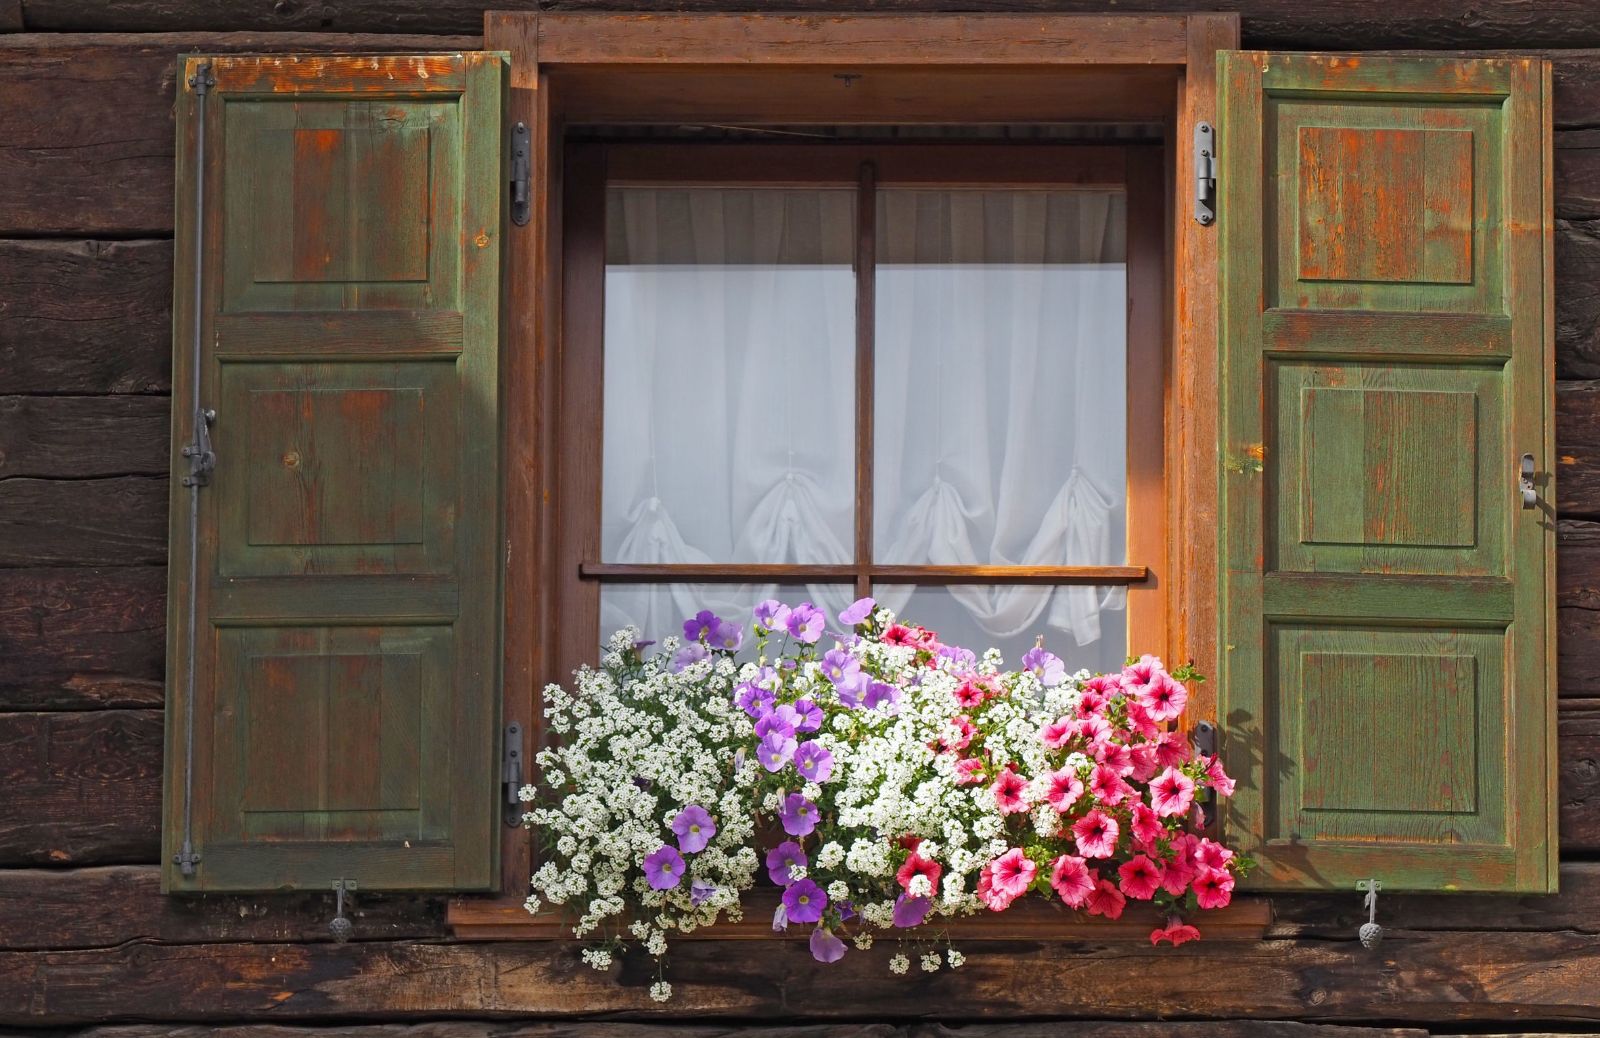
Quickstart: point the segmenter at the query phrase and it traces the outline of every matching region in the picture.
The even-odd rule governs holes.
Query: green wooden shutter
[[[1229,768],[1240,783],[1227,817],[1230,835],[1261,862],[1255,886],[1344,889],[1373,876],[1388,890],[1554,890],[1554,556],[1548,71],[1544,62],[1230,52],[1220,56],[1219,171],[1221,254],[1221,634],[1219,707]],[[1534,457],[1538,503],[1523,507],[1517,467],[1522,453]]]
[[[483,890],[495,882],[499,708],[498,420],[497,388],[503,56],[470,52],[450,55],[190,57],[181,62],[178,119],[177,247],[165,870],[169,890],[327,889],[334,879],[354,879],[360,889]],[[190,569],[188,462],[179,449],[194,436],[190,401],[197,384],[200,407],[214,410],[215,471],[200,492],[194,569]],[[207,92],[181,86],[206,66],[216,81]],[[187,872],[175,862],[187,837],[199,861]],[[193,683],[187,657],[190,604],[195,612]],[[200,360],[191,359],[198,319]]]

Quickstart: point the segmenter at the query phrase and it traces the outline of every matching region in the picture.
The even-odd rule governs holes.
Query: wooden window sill
[[[1148,941],[1151,931],[1165,923],[1152,906],[1131,904],[1119,920],[1094,917],[1040,900],[1031,900],[1002,914],[988,913],[952,920],[945,927],[953,941],[1068,941],[1131,940]],[[531,916],[519,901],[459,897],[450,902],[446,919],[456,939],[466,941],[530,940],[572,940],[570,925],[559,912],[546,911]],[[1202,913],[1192,921],[1210,940],[1260,940],[1265,936],[1272,919],[1271,902],[1264,897],[1237,897],[1229,907]],[[774,934],[769,921],[777,901],[775,893],[754,900],[742,922],[721,924],[689,935],[675,935],[672,940],[803,940],[809,938],[809,929],[800,925],[783,934]]]

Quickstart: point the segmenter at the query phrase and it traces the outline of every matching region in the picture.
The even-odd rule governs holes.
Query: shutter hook
[[[347,892],[353,893],[358,887],[354,879],[336,879],[331,885],[336,894],[336,914],[329,924],[329,931],[334,941],[341,944],[347,942],[353,934],[353,923],[345,914],[345,897]]]
[[[1364,903],[1369,912],[1369,920],[1359,927],[1358,936],[1363,947],[1369,949],[1376,948],[1382,941],[1384,934],[1383,928],[1375,922],[1378,893],[1381,889],[1381,883],[1373,878],[1357,882],[1357,889],[1365,892]]]

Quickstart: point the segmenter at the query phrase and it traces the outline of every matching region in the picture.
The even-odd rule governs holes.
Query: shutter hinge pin
[[[510,214],[513,223],[518,226],[528,225],[531,218],[531,136],[526,123],[517,122],[513,128],[510,179]]]
[[[357,882],[352,879],[337,879],[332,881],[331,886],[336,895],[336,914],[329,924],[329,932],[336,943],[346,943],[353,934],[353,923],[345,914],[347,893],[353,894],[357,889]]]
[[[212,63],[208,61],[196,65],[195,73],[188,78],[187,84],[197,95],[205,95],[216,83]]]
[[[1192,744],[1196,753],[1206,757],[1216,757],[1218,750],[1218,730],[1216,725],[1209,721],[1200,721],[1193,727]],[[1216,816],[1216,799],[1213,791],[1207,788],[1196,798],[1202,812],[1202,828],[1209,829],[1214,824]]]
[[[1217,176],[1215,133],[1211,124],[1207,122],[1198,122],[1194,131],[1195,207],[1194,219],[1201,225],[1208,226],[1216,221],[1216,200]]]
[[[522,728],[515,722],[505,726],[502,765],[503,819],[505,825],[513,828],[521,825],[524,808],[520,796],[523,780],[522,755]]]
[[[188,487],[207,486],[216,465],[216,456],[212,449],[208,429],[217,416],[214,409],[201,409],[196,415],[194,428],[195,442],[182,447],[181,455],[189,460],[189,474],[181,479],[181,485]]]
[[[1382,941],[1384,934],[1383,928],[1375,922],[1378,893],[1381,889],[1381,883],[1373,878],[1357,882],[1357,889],[1365,892],[1364,903],[1369,912],[1369,920],[1360,926],[1358,933],[1359,939],[1364,948],[1371,949],[1376,948]]]
[[[174,856],[173,861],[179,868],[182,875],[186,877],[195,876],[196,868],[201,859],[199,854],[195,851],[191,840],[186,837],[178,854]]]

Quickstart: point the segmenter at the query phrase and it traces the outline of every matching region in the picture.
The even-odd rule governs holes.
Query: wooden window
[[[553,420],[566,432],[560,469],[555,621],[562,674],[589,659],[611,628],[633,621],[652,639],[673,632],[686,609],[712,603],[737,616],[776,588],[838,608],[860,594],[890,599],[966,644],[1000,643],[1014,659],[1044,631],[1071,664],[1115,668],[1130,650],[1163,652],[1166,542],[1161,405],[1164,396],[1163,207],[1158,145],[863,145],[573,144],[567,154],[561,406]],[[980,535],[961,544],[969,565],[931,565],[926,545],[906,543],[904,527],[951,526]],[[1036,389],[1035,421],[1060,423],[1058,434],[990,435],[990,427]],[[702,562],[658,561],[685,539]],[[1095,563],[1065,564],[1072,551],[1101,553]],[[995,368],[991,399],[970,392]],[[904,399],[908,391],[930,396],[928,412]],[[994,560],[1032,549],[1031,565]],[[936,487],[947,495],[945,513],[929,505]]]

